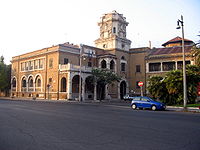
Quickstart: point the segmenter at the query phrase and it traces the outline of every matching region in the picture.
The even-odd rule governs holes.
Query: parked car
[[[126,102],[126,100],[130,101],[135,97],[133,95],[127,94],[123,96],[123,98]]]
[[[134,109],[141,108],[145,108],[155,110],[164,110],[166,109],[166,105],[163,103],[155,101],[149,97],[143,96],[139,96],[137,97],[133,97],[133,98],[131,102],[131,107]]]

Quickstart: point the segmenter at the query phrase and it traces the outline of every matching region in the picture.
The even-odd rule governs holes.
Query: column
[[[161,72],[163,72],[163,62],[161,62]]]
[[[175,61],[175,70],[178,70],[178,63],[179,62]]]
[[[120,81],[118,84],[118,99],[120,99]]]
[[[85,101],[85,79],[83,77],[82,86],[82,101]]]
[[[149,70],[149,63],[146,63],[146,71],[148,74]]]
[[[97,83],[95,81],[94,86],[94,101],[98,100],[97,99]]]
[[[67,91],[68,97],[67,95],[68,99],[72,99],[72,84],[71,73],[68,73],[67,86]]]
[[[37,91],[36,90],[36,86],[35,88],[36,82],[34,80],[33,85],[33,92]]]
[[[28,92],[28,82],[26,80],[26,92]]]
[[[105,88],[105,99],[109,99],[108,94],[108,85],[106,85]]]

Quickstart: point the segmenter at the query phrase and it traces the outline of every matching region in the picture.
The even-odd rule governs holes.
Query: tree
[[[153,97],[158,98],[162,101],[168,104],[182,104],[183,102],[183,74],[181,70],[173,70],[175,71],[168,72],[165,77],[165,78],[159,76],[150,78],[149,80],[149,84],[148,89],[150,93]],[[187,91],[188,103],[194,103],[196,98],[197,98],[197,86],[200,81],[200,66],[192,65],[187,65],[186,69],[187,87]]]
[[[7,96],[10,88],[11,69],[11,65],[6,65],[4,62],[4,58],[2,55],[0,58],[0,92],[4,92]]]
[[[94,100],[96,100],[96,95],[97,97],[96,92],[98,88],[99,90],[99,96],[100,100],[104,97],[102,96],[103,92],[103,88],[105,88],[105,86],[114,82],[117,81],[119,82],[121,79],[117,74],[109,70],[105,69],[92,69],[92,75],[90,79],[94,84],[95,89],[94,90]]]

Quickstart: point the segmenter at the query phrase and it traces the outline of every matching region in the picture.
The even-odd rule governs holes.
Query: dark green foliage
[[[9,92],[10,86],[11,70],[11,65],[8,65],[4,64],[4,58],[2,55],[0,58],[0,90],[1,92],[5,92],[7,94]]]
[[[165,78],[158,76],[153,77],[149,79],[149,83],[148,90],[150,93],[154,98],[158,98],[162,101],[166,103],[171,105],[174,104],[182,104],[183,102],[183,75],[181,70],[174,70],[176,71],[172,71],[166,74]],[[197,98],[197,86],[199,81],[200,83],[200,67],[198,66],[193,65],[189,65],[186,67],[187,89],[188,103],[194,103],[196,98]]]
[[[99,97],[98,95],[99,99],[100,99],[104,98],[102,94],[103,90],[104,89],[106,85],[110,84],[116,81],[119,82],[121,79],[117,74],[109,70],[105,69],[92,69],[92,77],[90,78],[91,82],[95,82],[93,83],[97,84],[97,89],[99,90],[98,94],[99,92]]]

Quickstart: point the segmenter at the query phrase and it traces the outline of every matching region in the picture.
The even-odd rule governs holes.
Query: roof
[[[74,48],[79,48],[79,45],[70,44],[69,42],[65,42],[67,43],[59,44],[59,46],[60,46]]]
[[[149,56],[150,54],[150,56],[153,55],[162,55],[169,54],[167,55],[171,54],[182,53],[182,46],[177,46],[175,47],[169,47],[161,48],[157,48],[150,50]],[[185,52],[188,53],[190,52],[193,46],[194,45],[185,45],[184,48],[185,48]]]
[[[178,36],[168,41],[163,44],[162,45],[162,46],[166,46],[168,44],[181,42],[182,40],[182,38]],[[184,40],[185,42],[189,42],[193,43],[194,42],[188,39],[183,38],[185,39]]]

